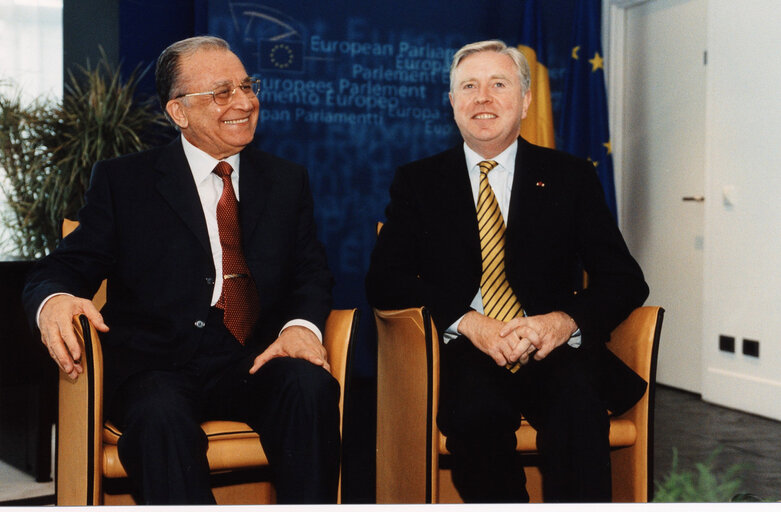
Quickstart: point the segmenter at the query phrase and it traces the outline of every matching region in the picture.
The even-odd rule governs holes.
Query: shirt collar
[[[507,170],[510,174],[514,174],[516,157],[518,148],[518,141],[517,139],[501,153],[492,159],[497,162],[497,168]],[[464,144],[464,149],[467,165],[467,167],[470,171],[476,168],[478,164],[486,159],[478,154],[465,143]]]
[[[207,153],[198,148],[191,143],[183,136],[181,138],[184,152],[196,184],[204,182],[210,175],[219,161]],[[239,168],[240,154],[238,153],[228,157],[223,160],[230,164],[234,171],[232,177],[238,177]]]

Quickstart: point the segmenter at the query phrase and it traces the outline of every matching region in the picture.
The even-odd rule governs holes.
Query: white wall
[[[781,69],[781,29],[781,3],[777,0],[708,0],[708,47],[706,129],[706,192],[704,294],[703,399],[781,420],[781,232]],[[717,341],[720,333],[736,337],[736,354],[718,351]],[[759,359],[741,353],[742,338],[760,341]],[[734,206],[726,205],[722,194],[726,186],[734,190]]]
[[[62,97],[63,79],[63,61],[62,0],[0,0],[0,94],[11,96],[19,95],[22,101],[26,103],[44,97],[56,99]],[[14,249],[9,244],[5,226],[0,222],[0,259],[13,255]],[[0,215],[5,214],[6,200],[0,189]],[[5,176],[0,168],[0,178]]]

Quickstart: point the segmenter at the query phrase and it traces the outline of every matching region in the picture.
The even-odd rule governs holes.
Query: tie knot
[[[488,174],[491,170],[497,166],[497,162],[493,160],[489,160],[487,161],[483,161],[478,164],[480,169],[482,173]]]
[[[214,168],[213,172],[221,178],[224,178],[230,176],[233,170],[230,164],[224,161],[220,161]]]

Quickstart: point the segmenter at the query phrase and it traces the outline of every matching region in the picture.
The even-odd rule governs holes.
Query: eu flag
[[[601,0],[577,0],[573,31],[574,37],[567,72],[559,126],[561,149],[569,153],[591,160],[600,179],[607,203],[614,217],[617,218],[616,203],[611,144],[609,133],[607,104],[604,74],[604,62],[601,49],[600,28]]]
[[[526,117],[522,122],[520,134],[525,139],[534,144],[551,148],[555,148],[555,141],[553,121],[553,113],[546,54],[544,48],[541,22],[537,0],[527,0],[523,15],[519,49],[524,55],[528,61],[531,73],[531,82],[532,100]]]

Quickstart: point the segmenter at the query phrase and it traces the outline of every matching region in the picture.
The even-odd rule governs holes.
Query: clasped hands
[[[518,362],[522,365],[527,364],[532,357],[539,361],[548,356],[553,350],[567,342],[577,329],[575,321],[566,313],[559,311],[527,317],[518,317],[506,322],[490,318],[475,311],[470,311],[462,319],[458,327],[459,332],[464,335],[480,350],[488,355],[501,367]]]
[[[50,355],[64,373],[74,380],[84,371],[81,364],[82,350],[73,327],[73,316],[84,314],[98,332],[108,332],[109,328],[105,323],[101,314],[90,300],[64,294],[53,296],[46,301],[40,311],[39,322],[42,342],[47,348]],[[263,364],[276,357],[289,357],[305,359],[311,363],[330,371],[325,348],[315,334],[305,327],[294,325],[284,329],[279,336],[269,347],[256,357],[249,373],[254,374]]]

